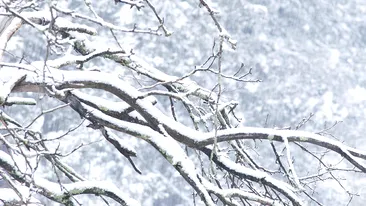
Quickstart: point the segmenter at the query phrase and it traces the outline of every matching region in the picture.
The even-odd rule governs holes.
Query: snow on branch
[[[157,34],[160,27],[168,37],[171,33],[164,27],[164,19],[159,16],[156,8],[147,0],[145,1],[158,19],[160,25],[156,31],[151,30],[127,29],[110,23],[99,16],[89,0],[84,0],[85,5],[94,16],[94,18],[75,10],[63,8],[57,4],[51,4],[48,9],[35,12],[22,11],[8,6],[6,13],[9,21],[0,35],[0,57],[8,41],[22,24],[29,24],[47,38],[47,57],[30,62],[0,62],[0,106],[11,106],[15,104],[35,105],[35,99],[8,96],[16,92],[30,92],[41,93],[66,103],[63,107],[70,107],[84,119],[90,121],[89,127],[100,131],[106,140],[117,150],[129,160],[136,171],[141,173],[135,166],[130,157],[137,157],[137,152],[113,132],[121,132],[146,141],[158,151],[179,173],[195,191],[206,205],[215,205],[216,201],[229,205],[242,205],[237,199],[268,205],[286,204],[290,201],[294,205],[298,206],[307,204],[302,198],[307,194],[303,179],[298,178],[294,163],[291,158],[294,152],[291,143],[303,142],[331,150],[340,155],[355,167],[354,171],[366,173],[366,152],[349,147],[343,143],[311,132],[249,127],[232,128],[231,119],[240,120],[234,115],[234,110],[239,103],[235,101],[224,102],[220,97],[222,89],[208,89],[189,78],[196,72],[210,72],[222,78],[240,81],[252,71],[240,77],[230,77],[221,73],[221,49],[210,65],[218,63],[219,71],[204,67],[208,61],[204,65],[181,77],[170,75],[149,64],[131,50],[120,44],[113,31]],[[41,134],[27,129],[41,116],[35,117],[28,126],[24,127],[1,110],[0,119],[4,125],[1,129],[0,139],[9,153],[0,150],[0,170],[2,177],[8,181],[17,197],[11,194],[12,200],[25,201],[17,185],[21,184],[54,201],[64,204],[73,205],[73,195],[90,194],[109,197],[122,205],[140,205],[134,200],[129,198],[114,185],[103,181],[89,181],[77,173],[73,168],[63,163],[56,152],[52,153],[46,148],[46,141]],[[289,182],[269,169],[259,166],[243,146],[242,140],[259,140],[283,142],[286,151],[287,163],[279,169],[280,174],[286,174]],[[9,154],[18,153],[26,160],[24,164],[29,165],[29,157],[44,158],[54,166],[56,176],[60,170],[72,183],[53,182],[37,176],[31,168],[31,172],[20,171]],[[102,57],[120,65],[134,76],[136,72],[148,80],[137,87],[113,73],[105,73],[102,68],[97,71],[83,70],[82,65],[98,57]],[[235,49],[236,43],[217,19],[217,14],[209,0],[200,0],[200,5],[204,6],[218,29],[221,42],[227,41]],[[93,35],[105,35],[97,33],[96,24],[112,34],[118,46],[112,47],[99,42]],[[174,111],[175,101],[179,102],[187,111],[194,125],[189,126],[178,118]],[[168,116],[158,103],[157,96],[170,100],[172,117]],[[89,90],[101,90],[105,93],[114,94],[115,101],[87,94]],[[139,9],[143,6],[142,1],[114,1],[129,4]],[[217,172],[231,182],[222,187]],[[237,178],[244,187],[235,185]],[[276,163],[282,160],[276,152]],[[227,154],[221,151],[221,147],[226,147]],[[0,201],[2,192],[9,192],[0,188]],[[23,145],[31,151],[23,151]],[[211,165],[210,171],[206,169],[207,165]],[[54,53],[53,48],[59,49]],[[215,132],[208,132],[215,128]]]
[[[281,130],[265,128],[245,127],[238,128],[218,131],[216,138],[218,142],[240,139],[265,139],[273,141],[283,141],[283,138],[287,138],[288,142],[304,142],[309,143],[332,150],[332,151],[336,152],[344,157],[351,163],[361,170],[361,171],[366,172],[365,166],[361,162],[354,157],[357,157],[366,160],[366,152],[349,147],[338,141],[333,140],[323,136],[309,132],[303,131],[285,130]],[[204,140],[197,143],[197,147],[201,147],[213,144],[214,140],[214,133],[208,133]]]
[[[83,56],[70,55],[66,55],[61,58],[59,58],[55,60],[50,60],[45,63],[49,66],[51,66],[54,68],[60,68],[64,66],[77,64],[81,64],[86,62],[96,57],[106,55],[116,54],[121,53],[125,53],[124,51],[118,50],[112,51],[114,50],[107,49],[105,50],[95,51],[90,53],[90,54]]]
[[[52,76],[46,83],[55,86],[59,89],[82,88],[88,88],[103,89],[115,95],[135,109],[148,122],[157,127],[160,123],[174,139],[191,147],[197,148],[212,144],[214,143],[214,133],[209,133],[203,134],[185,126],[177,122],[173,121],[149,102],[140,98],[143,94],[115,76],[100,72],[88,71],[71,71],[51,70]],[[265,139],[279,141],[283,141],[283,137],[287,137],[289,142],[297,141],[311,143],[337,152],[362,171],[366,171],[366,167],[354,157],[358,157],[366,159],[366,153],[346,146],[341,143],[322,136],[307,132],[286,130],[280,130],[260,128],[254,128],[246,127],[244,128],[230,129],[217,131],[217,142],[241,139]],[[24,82],[27,85],[38,85],[43,81],[42,78],[28,74]]]
[[[168,87],[173,87],[179,92],[184,93],[188,93],[194,96],[196,96],[206,101],[211,103],[215,102],[216,98],[216,94],[208,89],[202,87],[195,82],[191,80],[187,77],[182,79],[178,77],[169,75],[152,66],[138,56],[134,54],[127,55],[123,54],[113,54],[109,55],[104,55],[104,57],[112,60],[135,71],[140,74],[144,75],[156,81],[161,85]],[[92,42],[85,38],[79,38],[74,44],[75,48],[78,52],[84,55],[88,55],[89,53],[93,52],[97,49],[108,50],[108,48],[104,48],[101,46],[96,47]]]
[[[52,8],[59,12],[63,14],[68,15],[72,17],[81,19],[86,20],[95,24],[114,30],[123,32],[136,33],[144,33],[158,35],[157,31],[153,31],[152,29],[148,29],[146,30],[134,28],[130,29],[123,28],[119,26],[117,26],[109,22],[108,22],[101,18],[92,18],[85,15],[72,10],[59,7],[54,5]]]
[[[56,27],[54,28],[57,30],[69,32],[70,31],[76,31],[80,33],[83,33],[91,35],[97,35],[97,33],[96,29],[93,28],[85,25],[74,23],[69,21],[64,18],[59,17],[59,18],[56,19],[54,24],[55,24]]]
[[[206,147],[199,150],[203,151],[209,158],[213,154],[213,161],[219,166],[223,168],[227,171],[236,175],[241,178],[248,179],[268,186],[278,191],[285,196],[290,199],[293,204],[297,206],[305,205],[299,197],[295,193],[295,189],[289,185],[283,182],[277,180],[265,173],[257,170],[253,170],[235,163],[222,155],[217,155],[210,149]]]
[[[6,28],[1,28],[0,39],[0,60],[2,59],[4,51],[5,51],[7,44],[10,39],[17,30],[21,27],[22,23],[21,19],[12,17],[11,16],[9,17],[4,17],[6,18],[2,20],[7,22],[1,26]]]
[[[5,125],[8,125],[10,123],[15,125],[19,127],[21,127],[21,124],[19,123],[11,117],[5,113],[6,112],[0,110],[0,121],[1,123],[5,123]]]
[[[34,184],[36,188],[36,192],[43,195],[48,198],[57,202],[65,204],[72,204],[70,199],[73,195],[90,194],[101,195],[109,197],[122,205],[129,206],[135,206],[140,205],[137,201],[126,196],[125,194],[112,184],[108,182],[94,181],[81,181],[73,183],[61,184],[55,183],[39,177],[35,177],[32,179],[28,176],[23,176],[14,164],[12,159],[9,155],[4,152],[0,150],[0,167],[6,171],[14,178],[19,182],[28,185]]]
[[[205,205],[210,206],[215,205],[212,200],[208,192],[202,183],[202,177],[195,171],[195,167],[193,163],[187,156],[184,151],[179,144],[175,141],[171,137],[162,135],[158,136],[157,134],[146,140],[158,150],[183,177],[195,190],[201,198]]]
[[[110,117],[98,110],[94,110],[78,100],[69,99],[70,95],[66,93],[63,97],[76,111],[82,111],[82,116],[95,123],[144,139],[155,146],[156,142],[151,142],[156,137],[163,138],[161,134],[155,130],[161,131],[160,124],[166,130],[167,134],[182,143],[193,148],[200,148],[210,157],[211,152],[208,153],[203,147],[214,143],[214,133],[201,133],[184,126],[177,122],[172,121],[149,102],[141,98],[142,94],[132,87],[114,76],[99,72],[87,71],[62,71],[52,70],[52,80],[46,80],[47,85],[53,85],[59,89],[82,88],[92,88],[103,89],[112,93],[127,103],[144,117],[150,124],[154,125],[152,128],[120,120]],[[314,144],[337,152],[362,171],[366,171],[362,163],[354,157],[366,158],[366,153],[346,146],[341,143],[316,134],[300,131],[280,130],[261,128],[255,128],[245,127],[243,128],[229,129],[217,131],[216,137],[218,142],[224,142],[232,140],[255,139],[265,139],[273,141],[283,141],[285,137],[290,142],[305,142]],[[279,181],[273,179],[264,173],[253,172],[246,168],[233,163],[221,156],[217,156],[214,160],[216,164],[233,173],[241,177],[265,184],[277,190],[286,196],[296,205],[303,205],[290,187]],[[27,77],[20,86],[40,84],[35,77],[28,73]],[[195,188],[200,191],[203,189]],[[70,103],[74,101],[74,104]]]
[[[115,0],[116,5],[118,3],[122,3],[127,4],[131,6],[132,7],[130,8],[135,7],[139,10],[144,7],[143,2],[142,4],[142,0]]]
[[[200,182],[195,171],[194,165],[184,153],[184,152],[177,142],[172,139],[171,137],[167,137],[155,131],[149,127],[128,122],[116,119],[108,116],[102,113],[101,111],[93,109],[90,107],[78,101],[71,96],[67,95],[65,99],[79,114],[86,118],[90,121],[95,125],[93,127],[97,128],[96,125],[106,126],[115,130],[123,132],[139,138],[141,138],[153,145],[180,173],[187,181],[196,191],[201,197],[204,202],[208,205],[214,205],[211,200],[207,192]]]
[[[25,79],[26,75],[21,73],[16,73],[16,74],[12,76],[9,80],[1,82],[0,87],[0,105],[4,104],[6,101],[13,88],[20,82]]]
[[[36,206],[40,206],[44,205],[37,199],[33,197],[32,197],[28,199],[25,198],[29,196],[28,188],[24,187],[22,187],[20,191],[19,189],[19,195],[14,189],[6,188],[0,188],[0,202],[4,203],[4,205],[19,205]],[[25,197],[24,198],[24,199],[21,198]]]
[[[259,194],[255,194],[238,189],[221,189],[216,186],[208,181],[204,179],[202,179],[202,183],[208,191],[219,197],[222,202],[227,204],[230,205],[232,204],[232,199],[235,197],[240,197],[244,199],[254,201],[260,203],[264,205],[273,206],[280,206],[279,202],[273,200],[265,197]],[[242,205],[239,203],[235,203],[235,205]]]
[[[120,204],[124,206],[136,206],[141,205],[137,201],[129,197],[112,183],[103,181],[83,181],[72,183],[62,184],[60,189],[60,184],[51,182],[45,179],[41,178],[35,178],[34,182],[35,182],[36,186],[41,189],[40,193],[44,194],[49,193],[51,199],[55,200],[61,203],[67,203],[68,200],[64,200],[74,195],[89,194],[100,195],[108,197],[114,200]]]
[[[218,21],[215,15],[219,12],[215,10],[214,10],[212,6],[209,2],[209,0],[199,0],[201,5],[205,7],[206,8],[208,12],[215,24],[220,33],[220,36],[227,40],[230,44],[232,48],[233,49],[235,50],[236,49],[237,41],[231,38],[229,34]]]
[[[13,97],[8,97],[6,101],[3,105],[5,106],[20,105],[36,105],[36,101],[32,98]]]

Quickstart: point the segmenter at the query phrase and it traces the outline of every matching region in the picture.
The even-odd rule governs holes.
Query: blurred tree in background
[[[365,33],[366,4],[361,0],[343,1],[262,1],[258,0],[210,1],[205,0],[171,1],[139,0],[125,1],[38,1],[15,0],[1,2],[0,46],[1,50],[0,91],[0,203],[7,205],[192,205],[360,205],[365,202],[366,142],[363,136],[366,110]]]

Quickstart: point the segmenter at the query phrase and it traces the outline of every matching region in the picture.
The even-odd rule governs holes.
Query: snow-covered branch
[[[14,1],[0,3],[5,18],[0,27],[0,56],[3,60],[0,64],[0,106],[5,108],[0,111],[0,176],[11,189],[0,188],[0,202],[27,204],[35,203],[43,204],[42,199],[34,199],[35,193],[45,197],[54,202],[69,205],[82,204],[77,201],[87,194],[94,194],[108,205],[107,196],[120,205],[140,205],[137,201],[128,197],[131,191],[121,192],[130,185],[124,185],[125,178],[114,185],[104,181],[90,181],[63,158],[84,152],[85,142],[78,140],[84,138],[93,143],[100,142],[98,150],[105,147],[126,157],[140,178],[150,178],[147,169],[156,163],[139,159],[141,150],[147,151],[146,142],[175,169],[177,175],[186,181],[205,205],[225,204],[234,206],[255,203],[263,205],[306,205],[308,200],[318,203],[308,192],[314,190],[308,181],[321,181],[327,178],[333,179],[349,194],[337,176],[332,173],[338,168],[334,165],[328,166],[323,158],[327,154],[337,154],[351,165],[352,169],[339,171],[366,173],[366,152],[350,147],[346,143],[311,132],[299,130],[310,118],[303,120],[295,130],[290,130],[242,126],[241,120],[235,113],[240,104],[235,95],[225,93],[227,81],[234,81],[235,85],[230,92],[240,89],[236,84],[246,82],[245,78],[252,74],[252,68],[245,74],[239,74],[243,66],[237,71],[222,72],[227,54],[223,52],[223,42],[227,42],[235,49],[236,43],[222,25],[213,4],[208,0],[199,0],[200,5],[206,9],[219,32],[219,49],[214,44],[210,58],[200,66],[190,65],[191,59],[178,64],[194,68],[179,76],[179,66],[167,64],[163,66],[159,63],[161,57],[148,59],[124,44],[137,34],[158,34],[161,28],[167,37],[174,34],[168,31],[161,16],[166,11],[150,1],[121,1],[109,2],[104,6],[115,6],[109,10],[119,11],[117,6],[137,7],[133,11],[144,17],[146,8],[159,22],[157,30],[130,28],[124,21],[120,22],[106,18],[111,13],[102,14],[95,2],[85,0],[79,8],[72,7],[68,3],[56,2],[39,3],[35,1],[19,2]],[[7,49],[7,44],[17,33],[30,31],[42,34],[35,47],[41,47],[42,54],[29,57],[34,48]],[[306,173],[299,169],[299,164],[292,158],[305,152],[321,166]],[[272,147],[274,155],[267,154],[265,161],[260,155],[261,145],[249,150],[249,144],[253,142]],[[52,177],[43,178],[39,171],[40,166],[51,170]],[[125,140],[125,134],[144,147],[139,149]],[[62,123],[57,123],[57,130],[46,128],[56,119],[61,119]],[[308,150],[302,144],[327,152],[319,153]],[[70,149],[65,137],[72,137],[74,145]],[[190,7],[189,3],[181,2],[177,7]],[[51,109],[45,110],[44,101],[52,105]],[[64,103],[55,106],[50,98]],[[48,133],[63,133],[48,138]],[[37,111],[40,106],[42,111],[35,116],[32,112]],[[25,111],[18,108],[31,107],[27,105],[36,105]],[[131,158],[139,162],[138,169]],[[6,107],[16,108],[19,114]],[[213,83],[209,75],[217,77]],[[275,149],[279,145],[283,147],[282,151]],[[112,167],[122,162],[113,162]],[[70,122],[76,119],[80,124]],[[121,36],[113,31],[120,31]],[[76,130],[83,127],[82,132]],[[197,80],[207,77],[204,81]],[[119,18],[128,18],[128,15]]]
[[[214,133],[200,133],[177,122],[173,121],[149,102],[140,98],[144,95],[133,87],[127,84],[116,77],[102,72],[86,71],[69,71],[51,70],[52,76],[47,80],[46,84],[50,86],[55,86],[59,89],[84,88],[88,88],[103,89],[114,94],[133,108],[147,121],[155,128],[161,123],[169,134],[175,139],[191,147],[198,148],[206,146],[214,143]],[[366,167],[354,157],[358,157],[366,159],[366,153],[346,146],[339,142],[313,133],[300,131],[282,130],[259,128],[244,127],[246,128],[241,128],[222,130],[218,131],[216,138],[218,143],[231,140],[256,139],[262,139],[282,141],[285,136],[290,143],[294,141],[311,143],[335,151],[344,157],[362,171],[366,171]],[[35,86],[40,84],[43,80],[31,74],[27,74],[27,78],[18,86],[25,87],[31,85]]]
[[[217,155],[213,153],[211,149],[207,148],[200,148],[209,158],[212,154],[213,155],[213,161],[219,166],[223,168],[229,172],[234,174],[242,178],[251,180],[268,186],[273,188],[278,191],[283,195],[290,199],[293,204],[299,206],[304,204],[300,198],[295,194],[295,189],[289,185],[283,182],[281,182],[271,177],[265,173],[259,171],[255,171],[249,168],[247,168],[237,164],[229,159],[221,155]]]
[[[12,159],[9,155],[2,151],[0,151],[0,167],[4,169],[15,179],[19,182],[28,185],[34,184],[36,192],[50,199],[60,203],[67,204],[73,204],[70,198],[74,195],[89,194],[101,195],[109,197],[122,205],[128,206],[129,205],[133,206],[140,205],[137,201],[128,197],[121,191],[112,184],[107,182],[93,181],[81,181],[73,183],[69,183],[65,184],[63,183],[61,187],[59,183],[55,183],[39,177],[34,177],[32,180],[29,175],[23,176],[13,163]]]
[[[0,87],[0,105],[4,104],[6,101],[13,88],[22,80],[24,79],[26,75],[21,73],[16,73],[16,74],[12,76],[9,80],[1,82]]]
[[[12,17],[11,16],[9,17],[4,17],[4,19],[2,21],[2,26],[0,36],[0,60],[2,60],[3,54],[6,48],[8,42],[15,32],[21,27],[22,23],[21,19]]]
[[[349,147],[340,142],[314,133],[304,131],[282,130],[265,128],[245,127],[239,128],[219,131],[217,135],[217,141],[221,142],[226,141],[238,139],[266,139],[272,141],[278,141],[282,142],[284,137],[290,142],[304,142],[309,143],[332,150],[336,152],[344,157],[353,164],[361,170],[365,172],[365,166],[358,160],[354,157],[360,158],[366,160],[366,152]],[[214,135],[212,134],[208,134],[205,140],[201,141],[197,144],[199,148],[200,147],[213,144],[214,140]]]

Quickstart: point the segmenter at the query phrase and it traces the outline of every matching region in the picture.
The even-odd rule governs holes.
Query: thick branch
[[[26,75],[22,73],[14,73],[16,74],[12,75],[10,79],[6,82],[0,82],[0,105],[4,104],[6,101],[13,88],[20,82],[25,79]]]
[[[201,184],[199,180],[195,171],[193,164],[184,153],[177,142],[172,139],[161,134],[148,127],[120,120],[110,117],[104,114],[98,110],[94,110],[90,107],[78,101],[75,97],[67,95],[64,101],[70,104],[73,109],[78,112],[81,116],[86,118],[94,124],[108,127],[131,135],[136,137],[141,138],[148,142],[156,148],[177,170],[184,178],[196,191],[200,195],[202,200],[208,205],[213,205],[209,196],[207,192]]]
[[[191,147],[198,148],[213,144],[215,135],[212,133],[201,133],[172,120],[155,107],[150,102],[139,98],[144,95],[133,87],[116,77],[105,73],[89,71],[69,71],[51,70],[52,78],[46,81],[49,86],[55,86],[60,89],[73,88],[91,88],[102,89],[115,95],[135,109],[155,129],[161,124],[174,139]],[[279,141],[283,141],[282,137],[287,137],[289,142],[297,141],[311,143],[334,151],[343,156],[362,171],[366,172],[366,168],[357,160],[353,156],[366,159],[366,153],[346,146],[341,143],[319,135],[308,132],[298,131],[245,127],[245,128],[230,129],[218,131],[217,137],[217,142],[240,139],[265,139]],[[20,86],[37,85],[43,81],[37,76],[31,76],[30,73]]]

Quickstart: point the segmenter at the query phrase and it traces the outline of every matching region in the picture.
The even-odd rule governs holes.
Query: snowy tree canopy
[[[339,125],[337,119],[320,130],[319,126],[333,117],[348,117],[348,110],[333,104],[333,91],[324,92],[322,97],[313,95],[315,89],[323,89],[315,83],[296,81],[302,78],[311,81],[320,82],[333,75],[324,70],[309,69],[311,78],[303,71],[312,65],[301,52],[326,46],[330,38],[318,38],[318,42],[297,40],[292,36],[287,39],[282,29],[301,22],[303,30],[315,29],[323,23],[316,23],[313,28],[302,21],[312,11],[300,7],[312,3],[267,3],[259,1],[211,1],[207,0],[166,2],[148,0],[114,1],[25,1],[13,0],[1,2],[0,53],[0,201],[6,205],[103,205],[326,205],[332,204],[330,196],[337,194],[336,204],[360,203],[365,200],[358,190],[365,178],[366,168],[366,148],[351,140],[356,130],[339,132],[344,137],[338,138],[331,131]],[[335,69],[342,64],[339,49],[331,49],[328,66],[343,75],[343,68]],[[317,108],[318,98],[325,98],[321,111],[323,119],[305,112]],[[270,115],[281,113],[276,124],[270,125]],[[350,91],[354,96],[365,91],[362,86]],[[272,97],[277,92],[285,103],[281,104]],[[295,126],[282,126],[287,117],[290,124],[298,122]],[[341,85],[335,84],[330,88],[346,90]],[[297,87],[305,88],[303,93],[296,95]],[[278,108],[271,113],[263,113],[271,107]],[[360,179],[360,183],[352,183],[352,176]],[[304,12],[302,20],[294,11]],[[261,32],[254,35],[258,26],[262,24]],[[317,66],[324,64],[317,60],[313,64]],[[323,8],[324,2],[313,8]],[[329,7],[342,7],[340,3]],[[311,105],[303,109],[298,105]],[[310,124],[315,121],[323,121],[314,125]],[[345,75],[347,80],[355,77]],[[266,92],[259,90],[262,85]],[[362,103],[356,108],[363,109]]]

